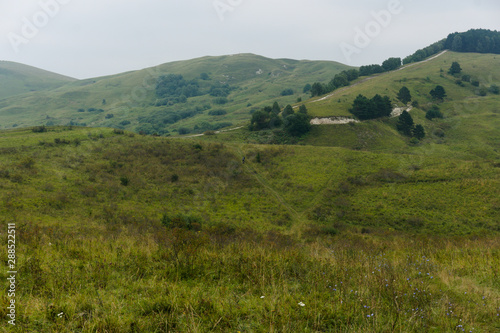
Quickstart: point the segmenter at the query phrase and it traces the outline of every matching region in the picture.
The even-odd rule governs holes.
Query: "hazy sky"
[[[335,61],[356,66],[381,62],[390,57],[404,57],[445,37],[452,32],[481,28],[500,30],[500,1],[496,0],[342,0],[289,0],[285,1],[263,0],[24,0],[14,1],[0,0],[0,59],[23,63],[77,78],[87,78],[140,69],[172,61],[188,59],[209,55],[219,55],[241,53],[254,53],[268,57]]]

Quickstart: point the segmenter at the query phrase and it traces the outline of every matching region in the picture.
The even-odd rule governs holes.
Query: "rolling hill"
[[[13,126],[60,125],[112,126],[152,134],[165,134],[183,127],[193,131],[196,125],[200,126],[198,132],[248,121],[251,111],[277,100],[281,103],[293,103],[299,98],[307,98],[306,94],[302,93],[304,85],[314,80],[328,80],[336,74],[350,67],[335,62],[321,61],[301,61],[286,59],[270,59],[250,54],[240,54],[230,56],[208,57],[165,64],[152,68],[111,76],[72,82],[51,91],[40,91],[0,100],[0,123],[3,128],[9,128]],[[163,97],[157,96],[156,87],[159,78],[169,74],[182,75],[182,80],[196,86],[197,92],[185,99],[182,94],[174,92]],[[287,89],[291,89],[293,94],[284,96],[280,94]],[[217,117],[208,113],[214,110],[219,111]]]
[[[416,123],[422,124],[426,131],[425,144],[437,150],[460,147],[462,152],[489,158],[498,158],[500,151],[500,107],[500,95],[488,92],[483,95],[480,91],[500,83],[500,56],[492,54],[459,53],[448,52],[430,61],[415,64],[403,69],[367,78],[362,77],[350,87],[334,92],[330,95],[311,99],[305,103],[311,115],[317,117],[354,116],[348,112],[359,93],[370,98],[377,94],[390,96],[394,106],[403,107],[403,103],[397,100],[397,93],[405,85],[410,91],[414,101],[418,101],[418,107],[414,107],[410,112]],[[314,126],[310,135],[302,142],[308,144],[346,147],[356,149],[380,150],[393,152],[407,149],[408,140],[397,132],[396,127],[397,118],[367,121],[349,125],[332,125]],[[442,101],[433,100],[429,92],[439,84],[445,88],[447,97]],[[430,120],[426,119],[426,111],[437,105],[445,118]],[[460,75],[454,76],[447,73],[453,62],[458,62],[463,69]],[[462,81],[463,74],[471,77],[471,82]],[[472,84],[474,80],[478,86]]]
[[[195,59],[107,77],[71,82],[51,90],[32,92],[0,100],[0,138],[0,220],[15,239],[15,251],[0,251],[0,277],[6,280],[15,268],[17,324],[2,329],[7,332],[397,332],[499,331],[500,307],[500,220],[500,97],[491,87],[500,81],[499,55],[447,52],[436,58],[394,71],[360,79],[325,96],[308,99],[301,87],[315,81],[326,82],[347,67],[336,63],[269,59],[249,54]],[[251,112],[274,103],[294,103],[300,96],[312,117],[351,116],[349,110],[356,96],[388,95],[394,107],[405,107],[395,95],[406,85],[417,104],[409,111],[416,123],[423,125],[427,136],[415,141],[397,131],[397,118],[388,117],[341,125],[320,125],[288,145],[269,144],[284,129],[278,128],[250,131],[248,126],[197,137],[163,137],[136,134],[137,130],[178,134],[181,128],[196,132],[218,124],[248,124]],[[8,318],[12,296],[0,296],[0,316]],[[444,87],[448,97],[434,101],[428,93],[438,85]],[[426,119],[426,111],[438,106],[444,118]],[[458,62],[464,71],[455,77],[447,72],[453,62]],[[13,237],[0,233],[4,245]],[[285,89],[293,89],[294,95],[280,95]],[[119,128],[68,126],[82,124]]]
[[[44,91],[54,89],[70,82],[77,81],[75,79],[29,66],[13,62],[4,61],[0,61],[0,99],[36,91]]]

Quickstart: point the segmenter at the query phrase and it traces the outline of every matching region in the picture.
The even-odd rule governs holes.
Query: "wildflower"
[[[300,302],[297,304],[303,307],[306,305],[302,302]]]
[[[266,297],[264,296],[259,297],[262,299]]]
[[[64,313],[62,312],[57,315],[60,319],[62,317]]]

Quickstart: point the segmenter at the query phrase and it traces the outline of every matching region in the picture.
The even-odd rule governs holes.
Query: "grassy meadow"
[[[17,239],[17,326],[0,324],[1,332],[471,332],[493,332],[500,329],[500,244],[499,240],[500,182],[497,159],[464,152],[455,154],[448,145],[402,146],[399,152],[374,152],[336,147],[257,145],[230,139],[247,134],[236,131],[197,139],[173,139],[145,136],[109,129],[70,127],[49,127],[47,132],[37,133],[28,128],[0,132],[0,217],[3,226],[2,243],[7,244],[6,223],[15,223]],[[7,278],[7,250],[0,252],[2,280]],[[8,300],[6,293],[1,296],[1,317],[6,319]]]

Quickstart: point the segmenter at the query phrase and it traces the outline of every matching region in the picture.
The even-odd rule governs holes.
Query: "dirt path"
[[[311,125],[322,125],[341,124],[345,124],[350,122],[354,122],[356,120],[345,117],[317,117],[311,120]],[[391,72],[386,72],[380,74],[374,75],[364,79],[354,84],[335,91],[317,100],[310,102],[313,103],[325,100],[333,96],[363,83],[380,76]],[[424,63],[430,61],[439,57],[449,51],[445,50],[438,54],[422,61],[403,66],[395,71],[400,71],[416,65]],[[408,112],[412,111],[412,106],[405,108],[394,108],[390,116],[391,117],[396,117],[402,114],[402,112],[406,110]],[[338,118],[345,118],[345,119],[336,119]],[[348,121],[344,120],[349,119]]]
[[[349,86],[342,88],[331,93],[317,100],[310,102],[313,103],[325,100],[331,97],[336,94],[340,93],[351,88],[359,85],[370,80],[385,74],[389,73],[391,72],[387,72],[383,73],[371,76],[364,79]],[[446,53],[449,50],[446,50],[436,55],[422,61],[406,65],[394,71],[400,71],[405,69],[419,64],[424,63],[437,58]]]
[[[218,134],[226,132],[232,131],[243,128],[245,126],[240,126],[238,127],[225,130],[215,131],[215,134]],[[194,135],[186,136],[182,136],[182,138],[189,138],[200,137],[206,135],[203,133]]]

